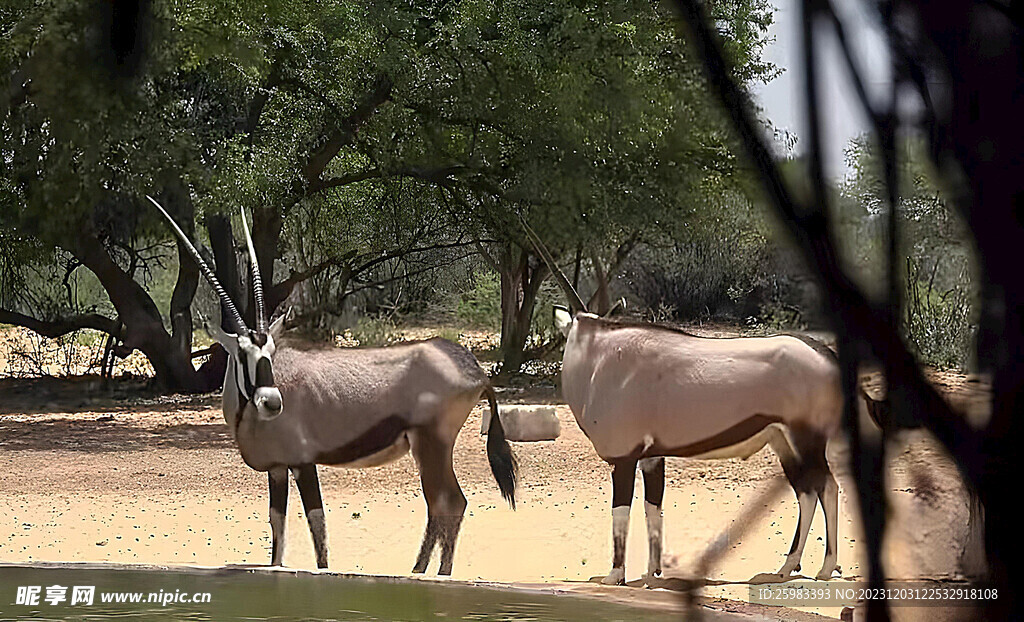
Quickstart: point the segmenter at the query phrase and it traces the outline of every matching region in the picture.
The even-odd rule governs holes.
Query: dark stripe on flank
[[[656,442],[645,452],[641,444],[629,457],[635,459],[660,456],[690,457],[731,446],[746,440],[758,433],[770,424],[783,421],[779,417],[768,415],[756,414],[717,434],[704,440],[680,447],[667,448]]]
[[[398,439],[409,427],[404,418],[398,415],[393,415],[384,419],[372,427],[357,438],[342,446],[319,454],[314,459],[314,463],[328,465],[340,465],[352,462],[379,452],[393,445]]]

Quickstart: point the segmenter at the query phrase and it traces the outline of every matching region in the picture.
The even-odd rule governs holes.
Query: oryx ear
[[[603,318],[608,318],[621,306],[624,311],[626,307],[626,301],[625,297],[620,297],[603,316]]]
[[[554,305],[553,312],[553,319],[555,327],[565,336],[568,336],[568,334],[572,325],[573,318],[568,308],[560,305]]]
[[[227,352],[232,354],[236,352],[237,348],[237,335],[231,334],[224,331],[217,321],[204,320],[204,327],[207,332],[212,338],[223,346]]]
[[[287,319],[291,317],[293,308],[289,307],[286,311],[277,317],[271,324],[268,331],[271,338],[276,342],[280,337],[284,330],[284,325]]]

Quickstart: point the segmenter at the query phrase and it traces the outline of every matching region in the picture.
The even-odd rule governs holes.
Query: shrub
[[[456,308],[456,315],[459,320],[470,326],[495,330],[500,327],[501,317],[500,283],[498,275],[491,273],[485,273],[476,277],[473,288],[462,294]]]
[[[919,264],[908,258],[907,263],[906,301],[903,322],[903,329],[920,358],[926,363],[940,367],[963,368],[966,364],[972,343],[973,327],[970,320],[972,308],[969,286],[958,284],[943,292],[934,289],[934,278],[923,278]]]
[[[382,316],[378,317],[362,317],[351,330],[352,337],[361,346],[377,347],[384,346],[400,341],[402,336],[395,323],[389,317]]]

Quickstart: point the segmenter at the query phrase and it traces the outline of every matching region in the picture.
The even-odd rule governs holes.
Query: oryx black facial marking
[[[255,387],[250,374],[248,356],[244,350],[239,350],[239,366],[242,374],[243,382],[241,386],[243,387],[243,395],[247,401],[251,401],[252,397],[255,392]]]
[[[271,362],[269,357],[263,357],[257,362],[256,369],[256,387],[266,387],[273,386],[274,384],[273,374]]]
[[[225,346],[231,354],[229,363],[234,369],[227,372],[234,375],[235,384],[240,396],[240,400],[251,403],[258,418],[262,420],[269,420],[280,415],[284,406],[282,397],[276,385],[273,370],[273,357],[277,349],[271,334],[263,335],[253,331],[246,335],[237,336],[233,342]]]
[[[274,381],[273,368],[270,356],[260,352],[255,359],[255,365],[251,356],[243,348],[239,353],[239,365],[242,375],[242,386],[244,390],[243,395],[248,399],[252,399],[258,389],[264,387],[274,387]]]

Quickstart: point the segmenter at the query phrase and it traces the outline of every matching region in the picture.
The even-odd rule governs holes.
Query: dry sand
[[[63,400],[31,406],[24,400],[8,400],[0,413],[0,524],[4,525],[0,562],[84,561],[213,566],[268,563],[270,555],[266,476],[243,465],[219,411],[218,399],[212,397],[99,405]],[[565,405],[557,405],[563,435],[555,441],[513,444],[521,469],[516,512],[503,502],[488,469],[480,427],[481,405],[472,412],[456,446],[455,470],[470,502],[456,552],[453,579],[515,583],[586,582],[609,571],[611,551],[610,468],[599,460]],[[706,461],[669,459],[665,502],[666,566],[669,576],[690,576],[700,557],[722,533],[728,536],[723,552],[705,577],[730,584],[705,588],[704,595],[746,600],[748,578],[781,567],[795,528],[797,505],[788,486],[766,499],[764,493],[783,472],[767,448],[747,460]],[[319,467],[326,509],[331,571],[392,575],[409,574],[427,516],[414,463],[408,455],[394,463],[374,469],[354,470]],[[968,536],[965,498],[952,468],[926,436],[917,433],[896,457],[891,485],[898,500],[888,555],[896,577],[953,574]],[[855,507],[842,441],[832,442],[828,454],[841,486],[839,563],[844,577],[861,577],[861,536],[853,520]],[[289,505],[287,567],[315,569],[312,546],[294,484]],[[627,581],[638,580],[647,567],[641,481],[638,477],[627,557]],[[813,577],[823,558],[824,524],[818,512],[804,556],[804,573]],[[518,401],[514,392],[504,392],[499,401]],[[762,520],[744,518],[749,511],[761,511]],[[838,608],[815,610],[838,618]],[[932,476],[930,482],[921,483],[922,468]],[[954,374],[949,382],[967,387]],[[428,572],[436,574],[436,557]]]

